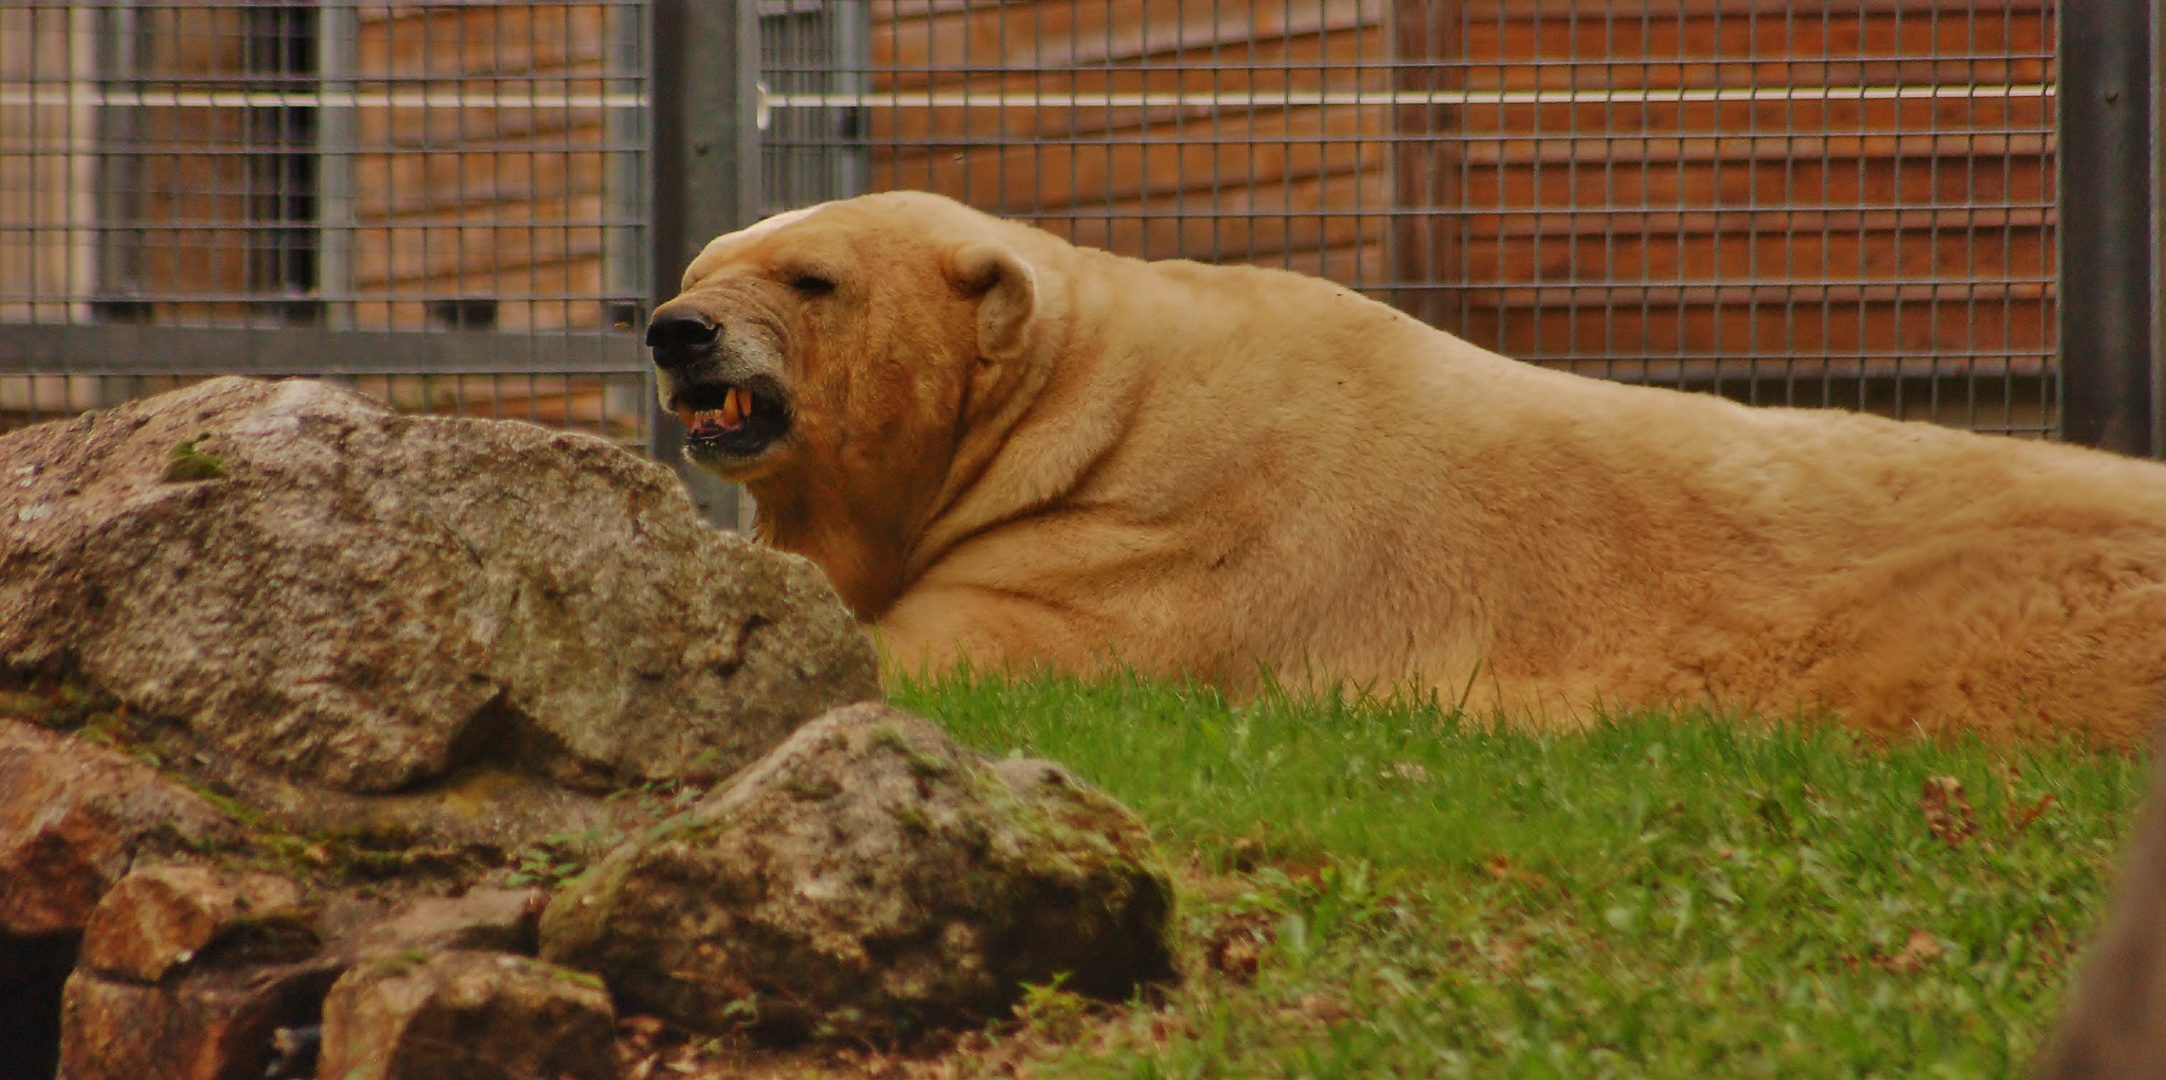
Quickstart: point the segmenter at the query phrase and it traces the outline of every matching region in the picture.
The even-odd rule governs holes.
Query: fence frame
[[[2063,439],[2136,456],[2159,457],[2166,448],[2159,431],[2161,379],[2166,370],[2155,336],[2160,274],[2157,261],[2162,213],[2160,140],[2153,117],[2161,117],[2154,36],[2160,21],[2156,0],[2061,0],[2059,7],[2058,186],[2058,305]]]
[[[2166,458],[2166,179],[2166,17],[2158,1],[2061,0],[2058,6],[2059,282],[2061,438],[2133,454]],[[762,208],[761,120],[769,111],[798,107],[789,95],[768,95],[760,84],[761,0],[649,0],[646,23],[651,303],[672,296],[681,270],[709,237],[753,222]],[[0,328],[0,375],[423,374],[640,373],[652,382],[649,366],[625,350],[621,332],[521,333],[463,330],[403,332],[344,330],[334,318],[321,327],[220,329],[104,324],[10,324]],[[734,523],[744,508],[735,488],[681,462],[682,427],[648,395],[649,453],[676,467],[710,517]],[[350,75],[334,60],[319,74],[325,91],[336,91]],[[863,17],[867,4],[827,5],[846,17]],[[324,137],[339,138],[333,115]]]
[[[206,377],[220,375],[362,377],[378,376],[549,375],[641,376],[652,400],[652,365],[627,347],[624,329],[524,332],[469,329],[414,331],[352,329],[348,304],[330,302],[319,325],[235,327],[174,326],[127,321],[67,323],[0,323],[0,375],[42,378],[99,377]],[[316,146],[323,164],[316,225],[326,295],[338,292],[350,243],[355,72],[352,64],[354,5],[343,2],[322,4],[314,93],[298,95],[297,105],[316,109],[319,120]],[[97,0],[76,5],[91,11],[126,7],[112,0]],[[175,95],[137,90],[132,95],[137,105]],[[651,90],[653,71],[640,71]],[[651,44],[642,38],[636,49],[647,51]]]

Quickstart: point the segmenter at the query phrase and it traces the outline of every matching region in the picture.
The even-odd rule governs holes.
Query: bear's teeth
[[[752,415],[754,399],[749,390],[729,386],[725,391],[721,407],[712,409],[700,409],[680,408],[679,415],[687,428],[718,426],[726,430],[735,430],[742,426],[743,421]]]

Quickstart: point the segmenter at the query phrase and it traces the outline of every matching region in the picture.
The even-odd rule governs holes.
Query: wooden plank
[[[927,88],[944,96],[966,94],[985,100],[1041,98],[1046,104],[1008,107],[992,104],[940,108],[875,106],[868,109],[871,138],[879,144],[1081,135],[1207,117],[1223,110],[1206,107],[1080,108],[1066,103],[1077,97],[1112,94],[1163,93],[1257,95],[1351,91],[1363,83],[1381,93],[1383,70],[1372,66],[1386,54],[1382,30],[1374,26],[1297,39],[1233,44],[1216,53],[1202,51],[1178,54],[1150,67],[1023,73],[990,73],[947,79]],[[900,91],[881,75],[875,77],[876,94]]]
[[[592,107],[495,108],[448,105],[440,107],[362,107],[355,110],[356,145],[367,149],[437,153],[449,145],[486,149],[492,144],[515,145],[551,136],[568,142],[577,139],[598,148],[603,142],[604,109]],[[535,92],[592,95],[601,93],[599,80],[587,79]],[[485,97],[494,87],[471,85],[440,88],[449,100],[462,92]],[[524,96],[526,89],[504,88],[506,94]],[[358,92],[362,94],[381,92],[364,86]]]
[[[1867,134],[1919,130],[1947,133],[1975,130],[2043,134],[2053,130],[2052,105],[2046,96],[1987,96],[1892,100],[1779,100],[1700,102],[1631,101],[1452,106],[1447,116],[1401,127],[1409,133],[1432,131],[1445,138],[1479,138],[1511,133],[1604,133],[1617,137],[1718,132],[1732,133]]]
[[[2052,357],[2042,354],[1974,354],[1958,357],[1876,355],[1846,357],[1816,356],[1673,358],[1631,357],[1572,357],[1535,359],[1529,362],[1582,375],[1655,385],[1687,385],[1700,390],[1718,390],[1717,384],[1762,382],[1758,392],[1738,395],[1759,404],[1859,408],[1858,387],[1841,385],[1863,379],[1935,380],[1960,384],[1939,389],[1944,409],[1988,411],[2008,402],[2035,399],[2051,380]]]
[[[1945,207],[2052,204],[2054,179],[2044,156],[2004,158],[1803,160],[1737,164],[1718,162],[1649,163],[1639,167],[1569,169],[1531,165],[1467,169],[1462,204],[1467,209],[1537,207],[1557,210],[1728,207]]]
[[[136,72],[147,76],[180,75],[184,76],[245,75],[247,68],[245,51],[249,38],[245,9],[241,7],[177,6],[145,7],[136,12],[137,24],[134,36]],[[202,85],[191,77],[190,84]]]
[[[2052,280],[2001,282],[1956,278],[1931,281],[1906,280],[1754,281],[1695,283],[1586,281],[1522,285],[1479,282],[1446,284],[1435,286],[1462,297],[1466,303],[1498,309],[1582,308],[1590,306],[1657,308],[1761,308],[1889,303],[1899,305],[1963,303],[2005,299],[2028,300],[2050,297],[2055,289]]]
[[[876,13],[871,44],[873,68],[891,72],[891,86],[916,89],[941,80],[945,73],[987,68],[1036,69],[1079,67],[1130,62],[1209,47],[1322,34],[1383,21],[1384,0],[1333,0],[1296,4],[1262,0],[1222,0],[1211,5],[1167,4],[1159,0],[1049,0],[1040,3],[984,5],[925,18],[881,20]]]
[[[1463,308],[1446,299],[1439,307],[1464,313],[1439,323],[1472,341],[1510,356],[1528,357],[1567,354],[1626,357],[1636,354],[1758,356],[1864,355],[1959,356],[1970,353],[2051,355],[2053,338],[2053,307],[2045,297],[1897,302],[1891,300],[1827,302],[1802,297],[1791,303],[1669,304],[1589,303],[1578,307],[1546,301],[1534,307],[1482,305],[1471,295]]]
[[[1664,0],[1657,13],[1695,18],[1780,17],[1787,14],[1817,18],[1852,16],[1862,14],[1912,18],[1961,16],[1980,10],[2051,17],[2051,0],[1835,0]],[[1600,18],[1616,14],[1618,7],[1613,0],[1456,0],[1473,16],[1488,18],[1570,18]]]
[[[1677,79],[1681,70],[1703,80],[1710,72],[1756,73],[1761,85],[1875,83],[1873,75],[1892,76],[1904,71],[1901,63],[1940,63],[1935,76],[1960,82],[1986,81],[1990,74],[2012,82],[2037,82],[2049,77],[2052,52],[2052,19],[2034,14],[1976,11],[1923,18],[1884,14],[1819,18],[1675,18],[1659,14],[1611,19],[1531,17],[1496,20],[1470,16],[1457,29],[1461,51],[1444,58],[1474,65],[1467,85],[1564,85],[1569,68],[1515,64],[1515,81],[1497,82],[1494,61],[1586,59],[1613,66],[1618,85],[1733,85]],[[1635,76],[1639,60],[1650,64],[1647,76]],[[1588,74],[1580,71],[1581,85],[1590,85]],[[1982,69],[1952,65],[1982,64]]]
[[[1653,235],[1728,233],[1825,232],[1954,230],[2019,230],[2051,225],[2056,216],[2051,207],[2001,207],[1949,208],[1922,207],[1881,210],[1842,209],[1812,210],[1782,207],[1643,210],[1611,213],[1588,210],[1566,212],[1536,211],[1458,215],[1473,236],[1600,236],[1623,233]]]
[[[495,75],[518,75],[585,62],[600,63],[607,51],[607,9],[600,5],[488,4],[456,7],[391,5],[358,7],[357,72],[367,74],[432,75],[476,81]]]
[[[1375,139],[1386,121],[1382,110],[1349,108],[1303,109],[1220,116],[1208,125],[1167,125],[1145,129],[1129,138],[984,147],[957,153],[900,152],[875,146],[871,176],[875,188],[918,188],[940,192],[1006,213],[1030,213],[1044,208],[1107,202],[1184,191],[1208,190],[1377,167],[1383,158],[1383,144]]]
[[[1664,282],[1827,280],[1892,281],[1966,277],[1979,281],[2049,282],[2053,279],[2054,239],[2050,228],[2034,227],[2021,230],[1883,231],[1821,234],[1810,232],[1580,235],[1568,238],[1516,237],[1470,237],[1461,243],[1462,260],[1455,265],[1436,265],[1429,276],[1446,281],[1511,283],[1629,281]]]
[[[1123,200],[1100,207],[1078,207],[1072,216],[1047,215],[1031,222],[1077,244],[1147,259],[1186,258],[1209,262],[1249,262],[1273,265],[1287,253],[1379,242],[1387,224],[1383,214],[1358,214],[1355,207],[1388,207],[1383,175],[1375,170],[1307,178],[1283,184],[1243,184],[1215,192],[1191,192],[1149,202]]]
[[[472,297],[496,299],[496,329],[503,332],[601,328],[610,326],[606,305],[600,298],[603,288],[602,257],[590,254],[565,261],[530,264],[502,274],[492,274],[456,271],[433,277],[368,282],[356,287],[357,300],[351,305],[356,329],[417,330],[436,328],[429,316],[430,301],[446,298]]]
[[[2050,82],[2050,53],[2011,57],[1998,53],[1892,56],[1885,59],[1842,59],[1773,58],[1759,61],[1721,60],[1674,54],[1601,53],[1587,58],[1564,58],[1533,62],[1526,58],[1472,52],[1453,58],[1455,79],[1438,78],[1436,86],[1488,92],[1715,89],[1818,87],[2038,86]]]
[[[1287,251],[1272,259],[1246,260],[1232,260],[1242,264],[1282,269],[1352,285],[1365,281],[1383,278],[1389,271],[1389,256],[1384,243],[1374,242],[1352,245],[1338,246],[1317,251]]]
[[[360,154],[354,161],[354,213],[365,223],[412,217],[437,217],[458,208],[602,191],[606,177],[606,155],[598,151],[544,149],[552,144],[538,141],[533,148],[513,151],[449,148],[437,154],[389,155]]]
[[[605,208],[599,193],[568,198],[488,205],[484,213],[470,208],[428,219],[412,219],[396,225],[358,229],[353,239],[354,279],[361,287],[449,277],[461,278],[465,283],[442,296],[493,295],[504,287],[504,278],[521,279],[528,267],[601,254],[604,229],[588,223],[600,222]],[[529,290],[513,287],[513,296]]]
[[[2049,135],[1965,132],[1950,134],[1817,135],[1813,134],[1715,134],[1698,137],[1620,137],[1559,135],[1466,141],[1459,149],[1461,160],[1474,169],[1531,165],[1593,169],[1659,168],[1681,164],[1719,163],[1763,165],[1809,160],[1825,163],[1874,159],[1915,159],[1960,160],[1975,163],[1992,159],[2043,161],[2053,145]]]

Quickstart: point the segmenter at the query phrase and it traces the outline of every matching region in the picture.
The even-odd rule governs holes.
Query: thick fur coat
[[[1694,704],[1780,715],[1832,713],[1873,732],[2077,733],[2112,744],[2141,738],[2166,678],[2166,468],[2097,452],[1834,412],[1742,407],[1716,398],[1580,378],[1491,353],[1332,283],[1281,271],[1119,258],[922,193],[886,193],[796,211],[713,241],[650,326],[665,402],[688,421],[694,458],[750,487],[768,541],[816,560],[898,666],[1091,670],[1119,664],[1251,690],[1265,672],[1290,685],[1426,686],[1472,707],[1555,720],[1631,705]]]

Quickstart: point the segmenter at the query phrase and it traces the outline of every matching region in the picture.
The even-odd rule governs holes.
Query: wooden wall
[[[1875,376],[1937,370],[2041,376],[2052,355],[2052,115],[2045,95],[1949,89],[2050,83],[2051,13],[2042,0],[1683,1],[1642,7],[1573,0],[1331,0],[1322,3],[1075,0],[1003,4],[900,0],[874,5],[874,91],[941,95],[949,105],[871,108],[872,187],[934,189],[1124,254],[1284,265],[1351,283],[1483,344],[1520,356],[1631,377],[1686,381],[1707,376],[1716,357],[1736,371]],[[1174,91],[1225,98],[1358,91],[1376,103],[1126,107],[1069,105],[1108,94]],[[1716,90],[1758,90],[1760,100],[1678,100]],[[1042,100],[1044,105],[952,105],[961,96]],[[1558,101],[1499,100],[1539,89]],[[1433,92],[1447,103],[1405,104]]]
[[[238,321],[280,317],[289,301],[304,302],[312,287],[314,109],[191,104],[185,101],[105,110],[96,135],[105,150],[97,183],[98,271],[94,303],[103,318],[169,322]],[[292,5],[144,7],[124,20],[116,13],[104,25],[105,49],[126,57],[126,70],[110,86],[118,94],[209,96],[309,89],[295,63],[313,61],[310,12]]]
[[[605,189],[607,136],[603,108],[368,108],[358,111],[353,183],[355,323],[366,326],[409,328],[467,320],[508,329],[600,328],[605,321],[604,224],[611,216]],[[398,7],[361,9],[357,45],[361,91],[499,97],[602,95],[610,27],[600,6],[503,5],[456,10]],[[459,315],[445,303],[463,298],[473,302]]]
[[[998,5],[908,1],[874,6],[874,91],[1042,99],[1039,106],[870,110],[874,188],[924,188],[1035,222],[1078,243],[1144,256],[1281,265],[1350,281],[1385,274],[1387,110],[1379,105],[1285,104],[1286,97],[1385,88],[1384,0],[1335,0],[1298,4],[1261,0],[1179,4],[1156,0],[1078,0]],[[1173,92],[1221,98],[1221,107],[1107,106],[1106,95]]]
[[[1399,276],[1438,284],[1407,298],[1410,309],[1492,347],[1529,357],[1653,358],[1650,371],[1688,373],[1696,357],[1756,358],[1790,372],[1891,371],[1896,361],[2037,374],[2052,354],[2052,178],[2050,101],[2033,88],[2050,81],[2051,13],[2037,1],[1873,0],[1843,4],[1694,0],[1620,18],[1605,4],[1514,0],[1414,0],[1398,7],[1398,37],[1407,54],[1455,59],[1454,69],[1402,70],[1401,85],[1578,92],[1577,102],[1469,105],[1402,117],[1402,130],[1444,135],[1434,144],[1402,144],[1396,158],[1401,205],[1447,212],[1401,230]],[[1759,91],[1760,100],[1678,101],[1676,91]],[[2014,95],[1967,87],[2027,87]]]

